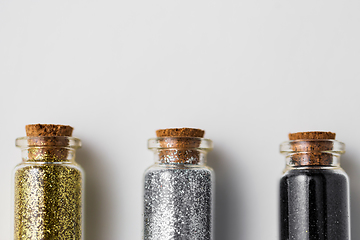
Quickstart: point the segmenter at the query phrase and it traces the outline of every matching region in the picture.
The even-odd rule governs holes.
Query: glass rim
[[[72,148],[76,149],[81,147],[82,145],[81,141],[79,138],[66,136],[24,136],[26,137],[22,137],[16,138],[15,143],[16,147],[22,148],[39,147],[63,147]],[[40,141],[37,143],[31,144],[30,145],[29,140]],[[58,141],[46,141],[49,140],[53,140],[55,139]],[[63,143],[67,141],[66,145]]]
[[[180,148],[187,149],[191,149],[208,150],[208,151],[213,149],[213,141],[209,139],[205,138],[193,137],[158,137],[156,138],[152,138],[148,139],[148,149],[152,150],[157,149],[176,149]],[[173,146],[169,143],[168,146],[163,146],[164,142],[171,141],[176,142],[180,140],[195,140],[199,141],[199,142],[198,146],[194,147],[188,146],[190,147],[179,147]]]
[[[332,143],[331,149],[326,150],[322,151],[318,151],[316,152],[332,153],[336,153],[340,154],[345,153],[345,145],[344,143],[337,140],[327,139],[299,139],[297,140],[293,140],[285,141],[280,144],[280,153],[285,155],[287,154],[304,152],[315,152],[313,151],[296,151],[292,148],[292,144],[295,143],[299,143],[304,142],[304,144],[314,142],[327,142]]]

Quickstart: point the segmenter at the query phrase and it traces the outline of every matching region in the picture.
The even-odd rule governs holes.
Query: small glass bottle
[[[52,239],[75,240],[83,239],[83,184],[84,174],[82,169],[75,161],[75,150],[80,147],[81,143],[79,139],[71,137],[72,128],[69,126],[45,124],[26,125],[27,137],[16,138],[16,146],[21,148],[23,162],[17,165],[14,171],[14,240],[27,239],[35,240]]]
[[[281,153],[286,156],[286,167],[280,182],[280,240],[286,240],[290,239],[297,240],[316,240],[320,239],[333,240],[350,240],[350,217],[349,194],[349,184],[347,175],[344,170],[340,167],[340,155],[345,152],[345,144],[335,140],[335,134],[330,132],[300,132],[289,135],[290,140],[281,144],[280,149]]]
[[[148,140],[148,148],[154,152],[155,160],[155,164],[147,169],[144,176],[144,240],[151,240],[187,239],[208,240],[213,240],[213,226],[214,184],[214,174],[212,169],[206,165],[206,155],[208,151],[212,149],[212,140],[202,138],[205,132],[198,129],[184,128],[179,129],[166,129],[157,131],[158,138]]]

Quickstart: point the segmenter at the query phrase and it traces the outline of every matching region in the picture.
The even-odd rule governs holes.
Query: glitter
[[[343,240],[350,239],[349,228],[350,228],[349,219],[349,211],[347,178],[342,170],[320,169],[295,169],[287,172],[282,178],[280,183],[281,215],[281,239],[323,239],[339,239]]]
[[[213,236],[214,174],[211,168],[205,166],[206,158],[206,151],[212,149],[212,144],[210,140],[186,136],[176,137],[172,132],[169,138],[163,137],[149,140],[149,148],[154,150],[156,163],[145,172],[144,179],[144,240],[168,240],[172,239],[187,240],[212,240]]]
[[[32,239],[36,240],[45,239],[81,239],[82,205],[82,179],[81,170],[76,166],[70,166],[66,164],[32,164],[18,168],[15,174],[15,239]]]
[[[165,165],[154,169],[150,169],[145,173],[144,216],[145,221],[144,234],[146,240],[189,239],[204,239],[208,240],[212,239],[212,229],[213,183],[212,170],[203,168],[179,166],[173,168]]]

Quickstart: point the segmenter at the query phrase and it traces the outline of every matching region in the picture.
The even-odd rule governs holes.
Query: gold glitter
[[[15,239],[29,239],[33,240],[48,239],[59,239],[63,240],[74,239],[81,239],[82,235],[81,227],[82,217],[82,179],[81,172],[76,165],[72,164],[72,166],[64,164],[35,164],[20,168],[16,171],[15,176]]]

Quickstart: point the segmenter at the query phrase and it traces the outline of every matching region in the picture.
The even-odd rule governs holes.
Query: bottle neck
[[[313,139],[315,140],[296,140],[285,142],[280,145],[280,152],[286,156],[286,164],[288,168],[297,167],[340,167],[340,158],[341,154],[345,152],[345,145],[339,141],[333,140]]]
[[[203,150],[195,149],[156,149],[158,150],[154,150],[154,159],[156,164],[165,164],[180,165],[184,164],[197,165],[206,165],[207,159],[207,152]]]
[[[298,153],[290,154],[286,155],[286,163],[287,167],[293,168],[294,167],[317,167],[321,166],[326,167],[340,167],[340,154],[322,153],[312,153],[306,152],[304,153]]]
[[[25,162],[75,162],[75,157],[76,149],[81,146],[81,141],[78,139],[70,137],[45,137],[41,136],[39,137],[28,137],[18,138],[16,141],[16,146],[21,148],[22,156],[22,160]]]
[[[206,165],[206,160],[207,152],[211,150],[213,146],[212,141],[208,139],[189,137],[164,137],[160,138],[156,138],[148,140],[148,148],[154,152],[155,159],[155,163],[162,164],[172,164],[177,165],[181,164],[202,165]]]
[[[76,150],[64,147],[28,147],[30,148],[26,148],[22,149],[22,160],[25,162],[75,162],[75,154]]]

